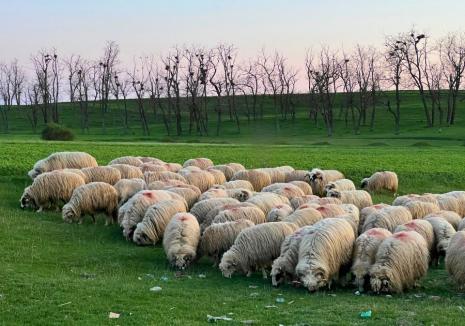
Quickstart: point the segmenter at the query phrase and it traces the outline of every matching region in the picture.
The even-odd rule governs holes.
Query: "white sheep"
[[[397,194],[398,186],[398,178],[396,173],[391,171],[382,171],[380,172],[376,172],[368,178],[364,178],[361,182],[361,188],[367,190],[371,192],[378,192],[382,190],[387,190]]]
[[[340,172],[336,170],[323,170],[316,168],[307,173],[305,177],[305,181],[309,183],[311,186],[314,194],[321,196],[325,195],[324,194],[324,188],[329,182],[344,178],[344,175]]]
[[[147,189],[147,185],[146,185],[145,181],[139,178],[132,178],[130,179],[122,179],[117,182],[114,186],[118,193],[119,201],[119,207],[126,203],[133,195],[140,191]]]
[[[371,195],[367,192],[363,190],[340,191],[336,190],[329,190],[326,196],[340,199],[343,203],[348,204],[352,204],[356,206],[360,209],[362,209],[368,206],[373,206]]]
[[[79,169],[87,167],[93,167],[98,165],[96,159],[92,156],[87,153],[83,152],[56,152],[43,159],[40,160],[35,163],[33,169],[28,172],[28,174],[31,179],[35,179],[39,175],[45,172],[49,172],[54,170],[67,169],[65,168]]]

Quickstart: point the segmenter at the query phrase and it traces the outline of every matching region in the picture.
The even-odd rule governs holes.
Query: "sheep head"
[[[447,249],[449,245],[450,239],[442,239],[442,240],[438,242],[437,247],[437,251],[439,255],[444,256],[445,256]]]
[[[238,265],[236,261],[230,252],[226,252],[223,256],[223,257],[220,263],[219,267],[224,277],[231,278],[234,273],[238,270]]]
[[[35,209],[39,207],[38,206],[33,198],[30,193],[30,186],[29,186],[25,188],[23,193],[20,199],[20,205],[22,209],[29,208]]]
[[[381,268],[370,272],[370,283],[371,287],[374,292],[379,293],[383,292],[387,293],[391,292],[391,280],[387,272],[386,268]]]
[[[77,219],[79,217],[74,207],[69,204],[65,204],[63,207],[62,212],[62,216],[64,221],[70,223],[71,223]]]
[[[239,194],[237,199],[241,202],[244,202],[248,200],[251,196],[251,195],[250,191],[246,190],[241,190]]]
[[[186,269],[193,261],[195,257],[195,253],[187,252],[185,253],[179,253],[172,258],[171,264],[176,268],[182,270]]]
[[[331,197],[340,199],[341,197],[341,192],[336,190],[331,190],[327,192],[327,197]]]
[[[361,188],[364,189],[367,187],[368,183],[368,178],[364,178],[363,180],[362,178],[361,184]]]

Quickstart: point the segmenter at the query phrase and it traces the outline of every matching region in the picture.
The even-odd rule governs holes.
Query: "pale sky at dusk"
[[[332,1],[302,0],[287,1],[269,0],[238,0],[234,1],[206,0],[187,1],[111,0],[81,0],[77,1],[63,0],[17,0],[13,1],[1,0],[3,31],[0,35],[0,61],[5,62],[17,57],[23,65],[29,65],[30,55],[40,49],[56,47],[59,54],[67,55],[76,53],[88,58],[98,57],[106,40],[113,40],[120,44],[122,61],[130,65],[134,56],[163,53],[176,44],[213,46],[221,42],[234,44],[239,50],[241,59],[254,55],[263,47],[271,51],[275,49],[283,53],[296,65],[302,65],[306,49],[324,44],[339,48],[349,49],[357,43],[367,45],[382,46],[385,35],[406,31],[413,26],[435,37],[440,37],[448,32],[465,31],[465,1],[453,0],[438,1],[426,0],[409,0],[372,1],[360,0],[348,1],[336,0]]]

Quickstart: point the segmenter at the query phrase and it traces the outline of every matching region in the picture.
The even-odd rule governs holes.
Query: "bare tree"
[[[31,58],[35,69],[35,73],[36,83],[38,86],[42,104],[42,114],[44,123],[49,123],[49,116],[51,96],[50,94],[51,90],[50,79],[51,79],[50,72],[50,65],[52,60],[52,56],[44,51],[39,51],[36,55]]]
[[[145,136],[149,136],[150,134],[147,117],[146,115],[144,103],[145,95],[147,91],[146,87],[148,80],[148,78],[143,62],[138,63],[140,64],[135,63],[133,70],[131,73],[128,72],[134,92],[137,98],[137,104],[144,137]]]
[[[77,68],[76,75],[77,77],[76,86],[72,85],[77,89],[77,99],[79,103],[81,128],[83,132],[89,131],[89,92],[92,84],[94,85],[97,95],[98,93],[99,86],[95,84],[98,80],[95,75],[98,70],[94,66],[90,65],[87,61],[79,59],[77,63]]]
[[[55,50],[53,50],[53,54],[51,56],[51,71],[52,75],[51,96],[51,101],[53,102],[52,111],[52,118],[55,123],[59,123],[59,112],[58,108],[60,91],[60,78],[61,68],[58,61],[58,56]]]
[[[37,132],[38,118],[39,95],[39,89],[38,85],[29,85],[27,88],[27,94],[26,103],[27,101],[29,105],[30,113],[31,114],[27,113],[27,117],[31,125],[33,132],[35,133]]]
[[[162,61],[165,67],[165,74],[164,78],[166,85],[166,92],[168,100],[168,109],[169,119],[171,119],[171,114],[174,110],[176,125],[176,133],[178,136],[182,134],[182,123],[181,104],[180,81],[180,66],[181,50],[175,46],[173,53],[162,59]]]
[[[69,99],[71,103],[75,103],[75,95],[77,91],[78,84],[77,79],[78,79],[77,72],[79,69],[79,64],[81,60],[81,56],[75,56],[74,54],[69,57],[69,59],[65,60],[65,65],[67,70],[68,76],[68,85]]]
[[[115,42],[112,41],[107,43],[104,49],[104,53],[99,63],[100,91],[101,98],[100,98],[102,121],[102,129],[103,133],[106,133],[106,126],[105,121],[108,108],[109,97],[111,93],[111,85],[115,70],[118,63],[119,47]]]
[[[267,86],[265,86],[265,92],[267,88],[271,89],[272,93],[273,105],[275,113],[275,125],[277,133],[280,129],[279,122],[278,105],[277,101],[281,86],[280,81],[278,67],[280,60],[280,55],[276,52],[272,58],[267,55],[263,49],[262,52],[257,63],[261,67],[263,74],[263,84]]]

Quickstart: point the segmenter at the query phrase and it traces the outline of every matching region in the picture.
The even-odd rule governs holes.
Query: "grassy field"
[[[182,163],[186,159],[199,156],[207,156],[217,163],[235,161],[244,163],[248,168],[289,164],[297,168],[319,167],[340,169],[351,179],[358,180],[375,170],[392,169],[400,175],[400,193],[442,192],[465,187],[464,147],[451,145],[446,147],[390,146],[304,146],[169,144],[155,144],[131,142],[92,142],[49,143],[28,139],[24,136],[0,139],[0,255],[0,324],[53,324],[174,325],[193,325],[207,323],[207,315],[232,317],[233,321],[219,323],[239,325],[248,320],[260,325],[347,324],[459,325],[465,319],[465,301],[448,278],[443,266],[431,269],[419,288],[401,295],[385,296],[364,295],[356,296],[353,288],[325,290],[315,294],[287,286],[276,289],[258,273],[250,278],[238,275],[228,280],[204,258],[182,275],[177,275],[167,267],[165,256],[160,245],[153,247],[138,247],[125,241],[118,226],[104,227],[102,218],[97,224],[70,225],[63,222],[59,213],[49,212],[40,214],[20,210],[18,201],[24,187],[30,183],[25,175],[35,161],[55,151],[66,150],[84,150],[95,156],[101,165],[120,155],[150,155],[169,161]],[[393,198],[388,195],[374,196],[376,202],[391,202]],[[358,313],[372,309],[372,318],[365,320],[360,318]],[[109,312],[121,313],[119,320],[108,320]],[[148,291],[153,286],[163,287],[160,292]],[[278,297],[284,297],[285,303],[276,303]]]

